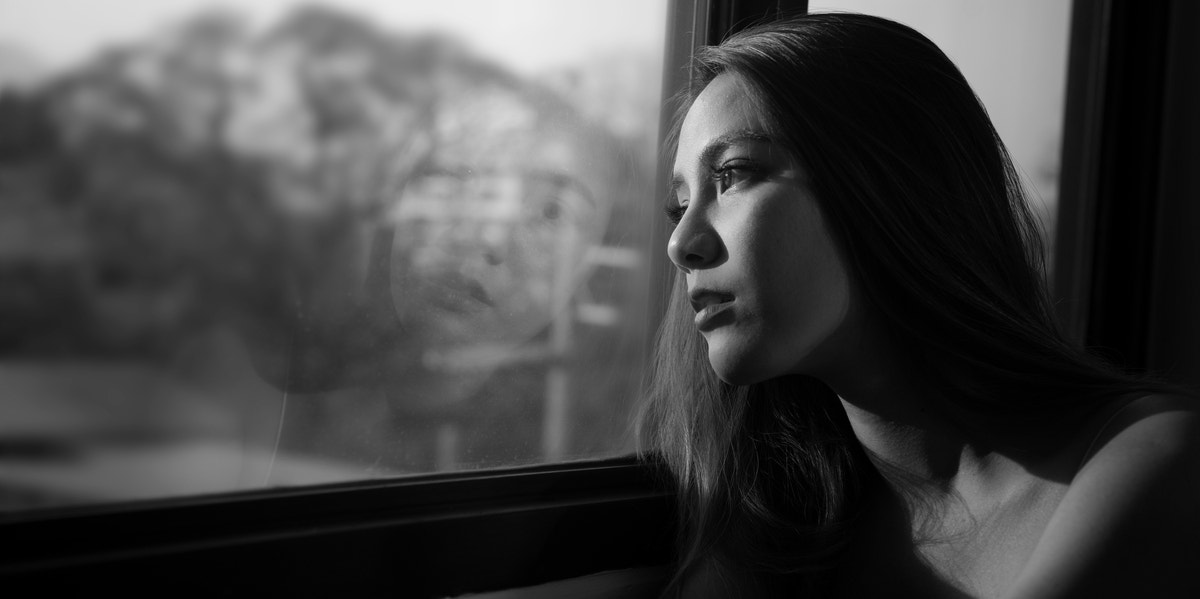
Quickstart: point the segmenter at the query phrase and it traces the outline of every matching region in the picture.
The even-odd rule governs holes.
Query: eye
[[[524,213],[527,225],[539,227],[554,227],[573,218],[572,212],[563,199],[555,195],[544,195],[529,204]]]
[[[711,178],[715,182],[718,194],[723,194],[728,190],[737,188],[748,182],[752,181],[758,174],[758,169],[751,164],[743,160],[728,162],[712,171]]]
[[[562,210],[560,203],[557,201],[549,201],[542,208],[542,217],[550,221],[557,220],[561,216]]]
[[[727,166],[716,170],[713,174],[713,178],[717,185],[717,190],[720,195],[729,190],[748,178],[748,172],[743,169],[738,167]]]

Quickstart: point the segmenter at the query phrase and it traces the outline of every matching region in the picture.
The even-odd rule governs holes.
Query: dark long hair
[[[682,95],[675,131],[695,97],[719,73],[740,75],[767,126],[807,170],[812,190],[864,301],[881,317],[889,337],[902,345],[916,377],[932,386],[936,397],[978,417],[964,424],[1004,428],[1016,451],[1110,399],[1157,386],[1111,369],[1065,338],[1056,321],[1045,289],[1042,241],[1013,164],[984,109],[957,68],[932,42],[912,29],[882,18],[833,12],[755,26],[695,54],[690,87]],[[721,382],[708,364],[704,341],[694,327],[682,277],[677,275],[672,299],[659,336],[652,381],[642,419],[643,440],[668,463],[678,483],[684,534],[676,585],[700,566],[780,587],[819,587],[849,537],[858,500],[879,475],[854,437],[837,396],[820,381],[796,375],[739,388]]]

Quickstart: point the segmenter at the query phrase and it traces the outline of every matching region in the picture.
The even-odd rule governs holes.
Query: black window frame
[[[1200,222],[1200,178],[1192,167],[1200,140],[1200,127],[1193,108],[1200,99],[1200,45],[1194,33],[1200,25],[1200,9],[1186,0],[1139,3],[1132,0],[1075,0],[1072,15],[1053,288],[1061,320],[1070,336],[1131,371],[1149,369],[1177,382],[1200,386],[1200,354],[1193,343],[1200,334],[1200,279],[1193,269],[1200,245],[1191,232]]]
[[[48,596],[84,594],[103,588],[136,594],[251,595],[444,597],[465,593],[525,586],[607,570],[659,565],[669,561],[671,499],[651,466],[628,458],[371,481],[43,511],[0,524],[5,541],[0,551],[4,588],[35,589]]]

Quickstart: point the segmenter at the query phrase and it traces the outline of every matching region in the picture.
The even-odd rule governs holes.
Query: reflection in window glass
[[[630,449],[628,423],[646,343],[646,269],[666,2],[342,2],[325,6],[281,0],[238,3],[236,10],[185,0],[130,3],[118,12],[104,2],[6,2],[0,15],[0,510],[172,496],[612,455]]]
[[[1071,1],[1067,0],[1018,0],[1002,2],[985,2],[981,0],[816,0],[809,5],[812,12],[834,10],[859,12],[888,18],[907,24],[927,36],[945,52],[961,70],[987,109],[1026,183],[1031,206],[1042,221],[1046,238],[1051,241],[1057,209],[1067,52]]]

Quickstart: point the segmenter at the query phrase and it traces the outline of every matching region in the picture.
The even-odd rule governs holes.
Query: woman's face
[[[715,78],[698,96],[682,125],[673,171],[674,205],[683,210],[667,247],[671,260],[684,272],[697,326],[707,341],[710,362],[721,379],[734,384],[748,384],[791,373],[823,377],[844,364],[845,326],[851,303],[850,280],[808,184],[805,171],[779,143],[765,125],[741,76],[725,73]]]

